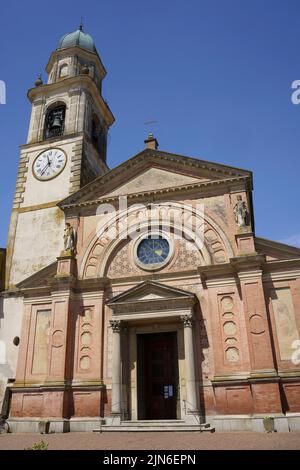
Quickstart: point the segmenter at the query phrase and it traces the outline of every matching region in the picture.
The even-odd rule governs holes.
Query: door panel
[[[139,349],[139,359],[142,366],[142,372],[138,375],[142,376],[138,385],[145,390],[139,390],[138,394],[144,403],[144,419],[176,419],[178,372],[177,341],[177,336],[175,332],[163,333],[139,335],[142,339],[138,342],[143,345]]]

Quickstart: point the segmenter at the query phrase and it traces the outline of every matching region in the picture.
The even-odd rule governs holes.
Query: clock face
[[[141,264],[148,265],[159,265],[165,262],[168,257],[170,252],[170,248],[169,243],[165,238],[160,237],[158,238],[147,238],[142,240],[139,244],[137,248],[137,257]]]
[[[62,150],[53,148],[54,149],[49,149],[41,153],[35,160],[33,164],[33,173],[36,178],[42,181],[49,180],[54,178],[60,174],[63,170],[66,164],[66,154]]]

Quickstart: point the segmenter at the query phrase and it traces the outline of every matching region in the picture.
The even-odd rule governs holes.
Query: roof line
[[[186,190],[186,191],[203,187],[217,186],[221,186],[235,181],[247,180],[250,176],[242,176],[238,177],[217,180],[211,181],[202,182],[170,187],[157,189],[138,192],[127,194],[119,194],[114,196],[98,198],[90,201],[76,202],[68,204],[64,204],[64,200],[56,204],[61,208],[67,208],[83,206],[91,206],[97,203],[104,202],[112,202],[116,200],[120,197],[127,196],[128,199],[131,199],[135,197],[148,196],[156,194],[164,194],[183,191]]]
[[[250,176],[252,179],[252,171],[248,170],[241,169],[222,164],[199,159],[194,157],[186,156],[158,150],[143,149],[143,150],[131,157],[89,183],[81,188],[76,192],[61,201],[59,205],[65,203],[63,202],[72,199],[81,192],[85,192],[97,185],[101,179],[109,177],[109,175],[116,173],[116,177],[122,167],[126,167],[130,162],[133,167],[135,161],[143,154],[149,155],[149,157],[175,157],[187,160],[191,160],[199,165],[199,166],[204,165],[208,167],[207,170],[212,170],[221,172],[226,173],[225,169],[234,171],[241,172],[245,175],[239,175],[242,176]]]
[[[256,236],[255,238],[259,243],[259,241],[273,243],[280,246],[285,247],[291,248],[300,252],[300,248],[296,246],[290,245],[286,243],[283,243],[278,241]]]

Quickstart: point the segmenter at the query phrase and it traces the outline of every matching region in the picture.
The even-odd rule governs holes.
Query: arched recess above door
[[[102,225],[100,217],[96,232],[87,242],[81,262],[79,273],[81,278],[93,278],[105,276],[114,254],[118,253],[126,239],[131,240],[136,236],[138,230],[150,233],[154,230],[160,230],[162,223],[168,217],[169,230],[179,237],[182,233],[182,239],[192,240],[199,254],[200,265],[222,264],[227,262],[234,254],[228,238],[224,231],[207,212],[203,213],[199,212],[194,208],[180,203],[164,203],[155,208],[157,213],[153,213],[154,208],[132,206],[126,210],[116,212],[106,219]]]

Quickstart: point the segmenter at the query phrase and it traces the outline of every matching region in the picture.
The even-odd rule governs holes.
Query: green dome
[[[59,42],[58,49],[65,49],[71,47],[77,46],[82,48],[91,52],[97,53],[93,38],[88,34],[84,33],[81,28],[73,32],[66,34],[61,38]]]

